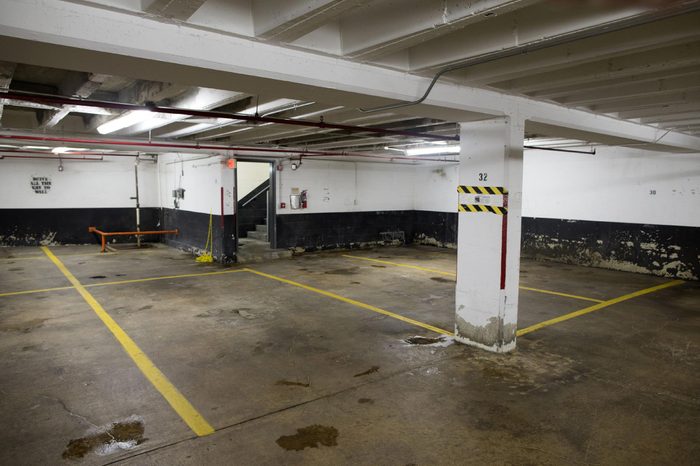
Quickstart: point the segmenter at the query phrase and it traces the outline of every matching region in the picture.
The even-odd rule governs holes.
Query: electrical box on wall
[[[177,188],[179,189],[174,189],[172,192],[172,197],[176,199],[184,199],[184,195],[185,189],[181,188]]]

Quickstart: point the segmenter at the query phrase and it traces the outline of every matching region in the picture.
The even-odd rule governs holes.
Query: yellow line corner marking
[[[417,266],[409,264],[399,263],[352,255],[342,255],[343,257],[381,263],[401,267],[412,268],[418,270],[454,277],[456,277],[455,273]],[[576,299],[600,303],[604,302],[602,300],[553,291],[529,287],[521,286],[519,288],[523,290],[530,291]]]
[[[419,321],[367,304],[313,287],[280,277],[262,272],[252,269],[246,268],[245,271],[307,290],[313,292],[368,310],[426,329],[436,333],[451,336],[455,335],[451,332]]]
[[[544,321],[534,325],[521,329],[516,332],[516,336],[522,336],[545,327],[568,320],[611,306],[615,304],[664,289],[685,283],[683,280],[675,280],[666,283],[627,294],[577,311]]]
[[[199,436],[209,435],[214,432],[213,428],[168,379],[128,335],[105,310],[65,266],[47,247],[41,247],[45,253],[71,283],[111,332],[140,370],[190,428]]]

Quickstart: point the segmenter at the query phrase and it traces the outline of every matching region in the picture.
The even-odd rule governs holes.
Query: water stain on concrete
[[[372,366],[371,368],[366,371],[354,375],[354,377],[359,377],[368,375],[378,372],[380,368],[379,366]]]
[[[141,307],[137,310],[147,310],[153,308],[153,305],[145,305]]]
[[[325,274],[338,275],[350,275],[357,274],[359,271],[359,267],[353,267],[351,268],[335,269],[324,272]]]
[[[84,437],[70,440],[62,454],[62,459],[77,459],[82,458],[89,453],[96,450],[104,454],[108,454],[118,449],[128,449],[147,441],[143,436],[145,430],[143,422],[136,420],[127,422],[118,422],[112,423],[109,429],[93,433]]]
[[[15,272],[24,270],[23,268],[19,267],[15,268],[13,268],[7,269],[11,272]]]
[[[358,403],[363,404],[374,404],[374,400],[370,398],[359,398],[358,401]]]
[[[414,345],[428,345],[440,343],[446,340],[442,337],[438,337],[434,338],[430,337],[414,336],[404,340],[405,342]]]
[[[108,278],[104,275],[97,275],[93,276],[89,277],[89,278],[94,279],[103,279]]]
[[[318,448],[319,444],[326,446],[337,446],[337,439],[339,435],[338,430],[331,426],[326,426],[316,424],[306,427],[297,429],[297,433],[293,435],[283,436],[277,439],[276,443],[282,448],[288,451],[300,451],[306,448]]]
[[[382,265],[374,265],[373,263],[372,267],[379,268],[386,268],[386,266]]]
[[[0,326],[0,331],[8,332],[29,333],[35,329],[41,327],[47,319],[45,318],[41,318],[39,319],[33,319],[29,320],[16,324],[4,325]]]
[[[120,277],[126,276],[128,274],[119,273],[117,274],[115,274],[115,276]]]
[[[355,281],[351,281],[350,284],[358,285],[362,283]]]
[[[307,388],[310,386],[310,383],[305,383],[292,381],[284,380],[278,380],[275,384],[275,385],[282,386],[297,386]]]
[[[431,280],[442,283],[455,283],[455,280],[442,277],[431,277]]]

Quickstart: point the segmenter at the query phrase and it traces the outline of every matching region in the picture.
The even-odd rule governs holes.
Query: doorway
[[[238,159],[236,166],[236,197],[237,201],[236,222],[237,254],[239,261],[245,261],[275,248],[275,225],[274,166],[272,162],[249,161]]]

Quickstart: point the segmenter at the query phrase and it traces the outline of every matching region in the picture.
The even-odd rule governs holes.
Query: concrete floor
[[[190,256],[162,246],[97,256],[95,246],[50,248],[180,392],[217,431],[198,438],[146,378],[75,288],[2,296],[8,292],[71,286],[63,274],[38,248],[0,248],[0,464],[348,464],[396,465],[457,464],[699,464],[700,437],[700,286],[694,281],[645,295],[521,336],[515,353],[497,356],[457,344],[411,345],[403,340],[413,336],[440,336],[421,327],[313,291],[248,272],[207,275],[103,285],[107,282],[237,269],[196,263]],[[315,254],[257,264],[251,268],[348,298],[451,331],[454,317],[453,279],[448,275],[343,256],[347,254],[450,272],[455,269],[455,251],[416,247]],[[604,301],[670,281],[656,277],[549,263],[522,261],[522,285]],[[520,328],[596,304],[589,301],[525,290],[520,294]]]

